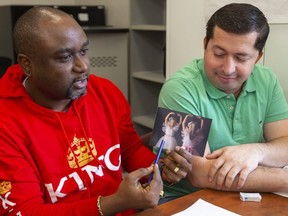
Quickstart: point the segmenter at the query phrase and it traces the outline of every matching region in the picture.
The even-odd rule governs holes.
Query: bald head
[[[14,32],[13,37],[15,50],[17,54],[24,54],[30,56],[34,54],[37,47],[38,46],[34,46],[37,40],[41,39],[41,29],[46,28],[45,24],[49,23],[53,24],[64,18],[71,19],[76,23],[76,22],[71,16],[64,12],[60,10],[50,7],[33,7],[23,14],[17,21],[14,28]]]

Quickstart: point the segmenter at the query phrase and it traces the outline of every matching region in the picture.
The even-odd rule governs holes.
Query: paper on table
[[[201,199],[198,199],[195,203],[186,209],[180,212],[173,215],[174,216],[188,216],[186,215],[193,216],[212,216],[210,215],[217,216],[241,216],[237,214],[212,204]]]
[[[288,192],[275,192],[273,193],[287,198],[288,198]]]

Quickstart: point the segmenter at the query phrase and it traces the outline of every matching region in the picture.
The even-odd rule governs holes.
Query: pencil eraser
[[[262,198],[260,194],[258,193],[248,193],[240,192],[240,199],[243,201],[249,201],[260,202]]]

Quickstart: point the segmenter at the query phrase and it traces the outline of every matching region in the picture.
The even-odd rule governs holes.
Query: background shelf
[[[139,79],[163,84],[165,82],[165,78],[163,72],[159,71],[153,72],[136,72],[132,74],[132,77]]]

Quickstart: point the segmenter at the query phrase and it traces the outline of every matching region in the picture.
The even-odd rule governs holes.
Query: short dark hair
[[[51,7],[40,6],[36,6],[34,7],[33,7],[27,11],[17,20],[13,30],[13,39],[15,52],[18,54],[20,53],[28,55],[32,55],[37,47],[33,46],[34,42],[40,37],[40,28],[39,24],[43,18],[44,17],[48,18],[54,15],[63,16],[69,16],[69,15],[58,9]]]
[[[261,52],[262,52],[269,34],[269,26],[266,18],[262,11],[256,7],[250,4],[240,3],[232,3],[224,6],[216,11],[211,17],[208,21],[206,27],[206,40],[205,49],[209,41],[213,36],[214,30],[216,26],[227,32],[237,34],[245,34],[250,33],[255,31],[259,34],[255,42],[254,47]]]

